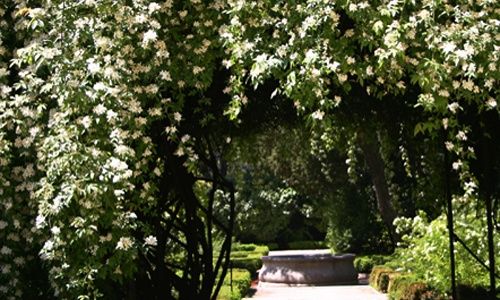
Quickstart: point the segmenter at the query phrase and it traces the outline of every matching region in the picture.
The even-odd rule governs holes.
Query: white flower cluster
[[[20,264],[30,260],[15,249],[31,249],[25,245],[34,242],[41,248],[40,256],[50,268],[50,280],[56,292],[72,295],[78,285],[94,280],[96,273],[112,267],[105,265],[104,254],[109,248],[118,253],[117,264],[127,264],[134,260],[132,249],[155,247],[158,242],[154,235],[143,236],[143,248],[130,235],[140,224],[137,215],[129,213],[131,204],[141,200],[145,208],[155,205],[156,183],[153,176],[163,176],[164,169],[149,131],[156,120],[165,125],[159,130],[166,142],[177,143],[176,154],[187,158],[192,165],[198,160],[191,145],[195,140],[178,129],[185,120],[183,109],[185,96],[207,88],[220,53],[212,55],[211,50],[220,46],[218,34],[224,15],[225,2],[220,0],[208,2],[193,0],[182,12],[174,9],[182,4],[180,0],[154,1],[80,1],[68,5],[67,1],[59,0],[46,2],[39,8],[31,8],[27,1],[20,0],[9,3],[13,18],[4,18],[5,10],[0,5],[0,128],[6,128],[9,135],[0,132],[0,209],[8,212],[8,217],[0,219],[0,238],[9,242],[0,246],[0,265],[10,281],[6,283],[0,280],[0,299],[16,294],[22,285],[16,278],[20,278],[20,268],[13,268],[12,261]],[[102,263],[99,267],[70,253],[73,244],[87,245],[83,251]],[[14,43],[24,47],[11,51],[12,41],[5,40],[4,32],[25,39]],[[8,84],[13,64],[21,82]],[[128,268],[114,266],[112,271],[117,277]],[[177,39],[187,31],[193,32],[182,39]],[[47,71],[51,76],[37,77]],[[97,232],[101,232],[98,239],[94,238]]]

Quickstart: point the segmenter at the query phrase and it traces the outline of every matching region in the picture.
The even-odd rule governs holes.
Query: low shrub
[[[253,244],[242,244],[236,243],[232,245],[232,251],[253,251],[256,249],[257,245]]]
[[[357,272],[360,273],[369,273],[371,272],[373,267],[377,265],[382,265],[389,261],[390,257],[391,256],[385,255],[368,255],[364,256],[360,256],[355,258],[354,262],[354,266]]]
[[[329,248],[325,241],[297,241],[296,242],[292,242],[288,243],[288,249],[293,250],[299,250],[318,249],[322,249]]]
[[[389,291],[394,284],[395,279],[400,276],[400,273],[398,272],[389,272],[387,273],[382,273],[378,284],[381,292],[386,293]]]
[[[249,256],[259,256],[259,258],[268,254],[269,253],[269,249],[268,246],[264,245],[257,245],[249,254]]]
[[[392,269],[388,267],[381,265],[383,266],[374,266],[370,274],[369,279],[369,284],[377,290],[382,291],[387,291],[387,290],[389,283],[389,279],[388,274],[391,274],[396,272]]]
[[[232,264],[233,268],[237,268],[244,269],[248,270],[253,278],[257,277],[256,276],[256,272],[261,268],[262,264],[262,262],[260,256],[258,257],[251,257],[237,258],[231,259]]]
[[[427,284],[421,281],[412,275],[406,274],[397,274],[391,283],[388,288],[389,295],[389,299],[394,300],[443,300],[446,298],[444,296],[440,295]]]
[[[279,249],[279,245],[276,243],[268,243],[267,246],[270,251],[277,250]]]
[[[448,224],[446,214],[442,214],[431,221],[424,212],[419,212],[415,218],[399,218],[394,221],[398,232],[402,236],[402,240],[395,252],[393,264],[397,264],[397,268],[405,272],[410,272],[441,293],[449,293],[451,282],[450,276]],[[488,261],[488,248],[484,237],[487,236],[485,214],[478,214],[476,204],[481,202],[470,200],[456,203],[460,209],[456,213],[455,225],[454,230],[457,236],[461,237],[467,246],[474,250],[475,254],[484,261]],[[455,269],[457,278],[460,283],[467,286],[487,286],[489,282],[488,272],[484,271],[482,266],[475,259],[464,247],[458,244],[455,250]],[[496,234],[494,244],[500,243],[500,236]],[[500,249],[497,249],[495,254],[500,255]],[[498,264],[495,271],[500,272]]]
[[[458,300],[479,299],[488,299],[489,297],[489,292],[487,288],[480,286],[476,286],[458,285],[457,288]],[[500,299],[498,292],[496,298]]]
[[[389,293],[389,300],[443,300],[448,299],[446,296],[414,274],[397,272],[390,266],[384,265],[374,266],[369,278],[370,285],[379,291],[385,293]],[[484,299],[488,299],[489,295],[487,288],[479,286],[458,285],[458,300]]]
[[[230,256],[232,257],[230,258],[235,258],[248,257],[251,252],[245,251],[232,251]]]
[[[239,268],[248,270],[250,273],[252,278],[255,278],[257,270],[262,266],[261,257],[267,255],[270,249],[265,245],[247,244],[241,244],[235,243],[232,248],[231,257],[232,268]]]
[[[403,275],[396,277],[392,283],[391,284],[389,291],[389,298],[392,300],[397,300],[402,299],[404,291],[413,283],[416,282],[416,278],[412,276],[407,274],[403,274]]]
[[[240,291],[242,295],[246,294],[246,293],[250,286],[251,282],[251,275],[249,271],[245,269],[233,269],[232,272],[232,279],[233,289],[237,289]],[[231,275],[229,272],[226,276],[224,283],[226,285],[230,285],[231,283]]]
[[[231,289],[231,275],[228,271],[224,280],[224,284],[221,289],[217,298],[219,300],[240,300],[247,292],[249,288],[251,283],[251,279],[250,272],[244,269],[232,269],[232,292]]]
[[[217,300],[239,300],[243,297],[242,296],[238,290],[231,290],[230,286],[229,286],[223,285],[225,286],[222,286],[219,293],[217,297]]]

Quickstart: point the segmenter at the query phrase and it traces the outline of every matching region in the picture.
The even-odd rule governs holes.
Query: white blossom
[[[144,244],[147,246],[157,246],[157,238],[154,236],[150,235],[146,237],[145,240]]]
[[[180,122],[182,120],[182,116],[179,112],[175,112],[174,115],[174,120],[178,122]]]
[[[116,248],[116,249],[121,250],[125,250],[125,251],[129,249],[133,246],[133,242],[131,238],[127,237],[121,237],[117,243]]]
[[[35,224],[36,228],[39,229],[43,228],[44,227],[46,223],[45,221],[45,217],[43,215],[39,215],[36,217]]]
[[[447,43],[443,44],[442,48],[444,53],[447,53],[445,54],[452,52],[456,49],[456,45],[452,42],[445,42]]]
[[[161,10],[161,6],[158,3],[154,2],[153,2],[148,5],[148,10],[149,14],[151,14],[159,10],[160,8]]]
[[[51,232],[55,235],[59,235],[61,231],[59,227],[55,226],[54,225],[51,229]]]
[[[314,119],[321,120],[324,118],[325,113],[322,111],[318,110],[316,111],[312,114],[312,118]]]
[[[8,255],[12,254],[12,250],[8,247],[4,245],[0,250],[0,254],[4,255]]]
[[[143,39],[142,43],[144,44],[142,45],[147,45],[151,42],[153,42],[157,40],[157,33],[153,30],[149,30],[145,33],[144,34]]]
[[[497,101],[493,98],[492,97],[490,98],[486,101],[486,105],[490,108],[495,108],[497,105]]]
[[[84,128],[88,129],[90,126],[92,122],[91,118],[88,116],[84,116],[86,117],[82,118],[81,123],[82,124]]]
[[[94,60],[89,60],[88,63],[87,67],[88,71],[92,74],[94,74],[98,73],[101,69],[100,64],[93,61]]]
[[[102,104],[98,104],[93,110],[97,115],[102,115],[107,111],[106,107]]]
[[[465,132],[463,131],[459,131],[457,135],[455,136],[460,140],[465,141],[467,140],[467,136]]]

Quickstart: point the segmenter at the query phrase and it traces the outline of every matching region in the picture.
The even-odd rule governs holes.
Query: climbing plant
[[[215,298],[228,267],[234,212],[234,190],[219,165],[225,142],[222,121],[216,119],[228,98],[223,93],[225,73],[218,65],[222,53],[218,32],[222,19],[223,2],[181,1],[91,1],[10,1],[1,3],[2,22],[0,62],[1,102],[0,124],[1,172],[0,191],[2,248],[1,253],[0,297],[7,299],[49,297],[80,299],[164,298],[203,299]],[[51,289],[38,284],[32,273],[33,266],[39,266],[35,273],[50,283]],[[214,214],[215,204],[228,206],[229,213],[223,216]]]
[[[234,187],[225,177],[224,153],[232,131],[242,111],[259,96],[258,90],[271,82],[276,86],[266,99],[289,99],[318,135],[320,142],[333,147],[331,132],[342,129],[361,150],[372,179],[380,215],[397,241],[392,222],[396,214],[385,164],[387,153],[381,153],[385,128],[379,114],[397,99],[419,116],[414,132],[435,139],[450,152],[462,194],[455,202],[476,202],[483,179],[474,166],[478,131],[493,133],[492,122],[475,122],[487,113],[489,119],[498,119],[498,9],[495,1],[330,1],[318,0],[214,1],[80,0],[20,0],[0,2],[0,237],[0,297],[8,299],[49,297],[87,299],[104,298],[146,298],[215,299],[227,269],[234,214]]]

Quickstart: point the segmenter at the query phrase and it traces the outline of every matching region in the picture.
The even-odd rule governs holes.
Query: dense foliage
[[[241,101],[244,83],[249,81],[257,86],[269,78],[278,79],[279,85],[274,94],[291,98],[298,110],[312,123],[326,146],[334,145],[339,132],[348,132],[353,138],[349,140],[361,149],[373,182],[379,210],[394,240],[401,238],[391,226],[397,214],[396,197],[413,197],[412,205],[420,202],[436,217],[443,208],[440,204],[445,200],[442,168],[449,170],[451,162],[444,160],[446,151],[453,160],[453,175],[458,175],[451,185],[458,219],[462,221],[472,215],[484,215],[485,203],[498,198],[500,192],[495,176],[499,170],[496,158],[497,148],[494,142],[497,136],[498,106],[498,9],[494,1],[483,1],[476,3],[465,1],[316,1],[299,2],[251,1],[231,1],[231,23],[224,37],[231,43],[232,55],[230,63],[235,71],[233,106],[245,106]],[[393,181],[390,174],[398,168],[389,168],[395,162],[383,140],[390,122],[399,120],[396,114],[409,109],[415,118],[408,122],[402,121],[400,132],[411,131],[425,137],[432,150],[415,151],[414,143],[392,138],[391,145],[399,150],[404,167],[403,176],[416,179]],[[431,262],[425,258],[435,243],[447,240],[442,230],[436,240],[424,234],[426,241],[416,242],[420,235],[414,232],[415,243],[410,244],[405,257],[409,261],[415,255],[416,264],[428,274]],[[485,227],[478,224],[469,228],[470,232],[462,232],[474,246],[485,248]],[[429,179],[435,183],[426,198],[404,193],[398,183],[410,186],[418,191],[420,186],[425,186]],[[483,238],[481,243],[470,241],[470,234]],[[446,245],[441,242],[436,253],[445,253]],[[491,213],[497,221],[498,207],[497,203]],[[405,198],[400,203],[404,210]],[[395,106],[403,109],[391,110]],[[391,191],[390,185],[397,185]]]
[[[34,289],[44,294],[38,296],[80,299],[138,297],[153,299],[160,297],[190,299],[215,297],[227,270],[234,212],[234,189],[226,179],[219,163],[226,142],[224,121],[213,116],[221,116],[228,98],[223,95],[224,73],[219,69],[222,52],[218,32],[222,19],[223,2],[143,1],[2,1],[2,51],[0,136],[2,173],[1,178],[2,232],[1,281],[0,296],[5,299],[24,297]],[[37,274],[48,274],[52,290],[32,281],[33,266],[44,266]],[[228,207],[228,215],[214,215],[215,205]]]
[[[449,261],[442,257],[449,257],[448,237],[446,215],[442,215],[429,223],[425,214],[421,212],[418,216],[412,219],[402,218],[397,220],[398,229],[407,233],[403,237],[403,244],[396,254],[396,259],[390,264],[397,266],[399,271],[412,273],[414,277],[427,283],[440,292],[445,293],[451,285]],[[471,209],[457,215],[455,231],[458,236],[462,237],[467,246],[484,262],[488,262],[488,247],[486,237],[486,221],[483,213]],[[488,286],[489,282],[488,274],[482,266],[461,245],[457,245],[456,257],[457,261],[457,275],[459,283],[470,286]],[[495,241],[496,246],[500,241],[497,234]],[[496,273],[500,271],[499,266],[495,265]],[[496,257],[500,256],[500,251],[497,249]]]
[[[453,159],[452,189],[459,222],[473,222],[460,232],[484,257],[484,230],[481,217],[486,199],[494,199],[493,214],[498,217],[499,185],[494,176],[500,170],[499,147],[493,142],[498,136],[498,59],[500,54],[498,7],[496,0],[470,1],[378,1],[322,0],[284,1],[122,0],[0,0],[0,297],[7,299],[73,298],[82,299],[145,298],[216,299],[228,268],[235,213],[235,188],[227,178],[227,150],[237,126],[249,121],[242,112],[260,97],[259,107],[265,111],[268,102],[290,101],[312,130],[313,151],[318,157],[332,152],[347,163],[343,172],[329,174],[352,184],[330,200],[339,200],[340,211],[350,199],[349,189],[357,193],[356,203],[364,203],[364,214],[385,227],[374,231],[386,233],[395,244],[401,237],[392,224],[397,215],[413,215],[420,207],[434,217],[441,215],[443,195],[439,192],[445,152]],[[404,256],[417,255],[421,269],[435,260],[428,248],[444,241],[442,216],[435,221],[417,227],[412,237],[402,239],[412,246]],[[270,191],[261,195],[272,202],[291,203],[295,193],[283,185],[279,196]],[[341,216],[331,216],[336,233],[365,232],[352,223],[339,230]],[[423,276],[438,286],[447,284],[444,279],[431,277],[422,269]],[[436,229],[435,239],[423,232]]]

